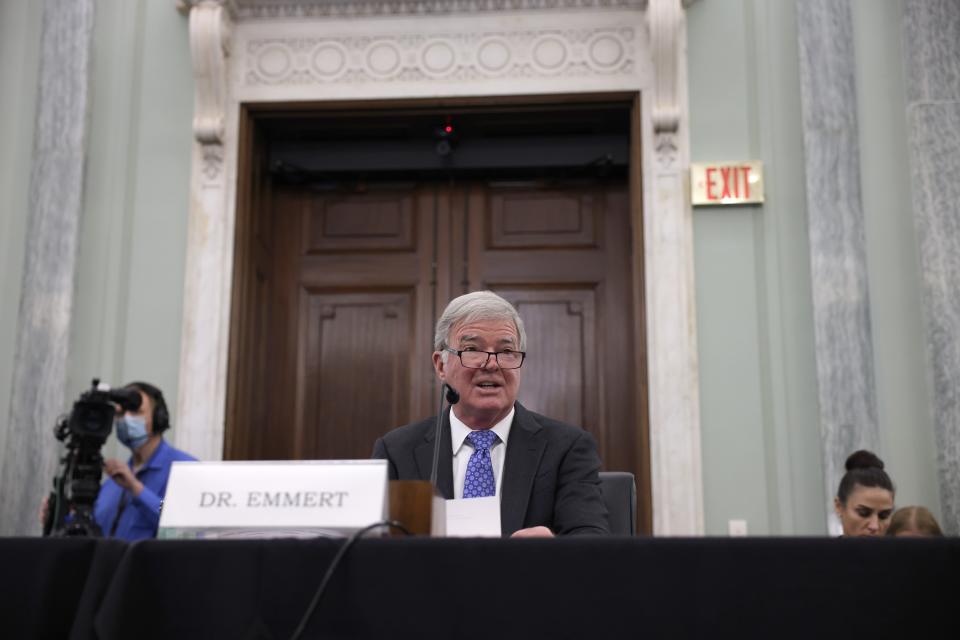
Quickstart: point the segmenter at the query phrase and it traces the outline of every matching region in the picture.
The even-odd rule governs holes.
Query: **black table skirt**
[[[444,539],[363,539],[346,554],[304,636],[314,638],[579,638],[834,637],[865,634],[871,637],[915,637],[955,626],[960,540],[849,540],[773,538],[709,539],[598,538],[543,540],[448,540]],[[106,540],[0,539],[0,565],[5,568],[0,602],[2,638],[287,638],[294,631],[341,540],[147,541],[130,545]]]

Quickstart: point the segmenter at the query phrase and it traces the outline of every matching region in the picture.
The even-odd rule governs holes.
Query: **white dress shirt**
[[[473,444],[466,438],[472,430],[460,420],[451,409],[450,420],[453,461],[454,497],[458,499],[463,498],[463,494],[466,472],[469,460],[474,451]],[[500,498],[504,463],[506,451],[506,446],[514,415],[516,409],[512,408],[509,413],[491,429],[500,438],[490,447],[490,454],[495,480],[496,497]]]

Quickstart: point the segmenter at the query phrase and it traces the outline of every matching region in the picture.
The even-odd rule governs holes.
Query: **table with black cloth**
[[[345,555],[307,629],[307,638],[579,638],[834,637],[864,633],[871,637],[913,637],[955,627],[960,539],[881,539],[877,540],[761,538],[725,539],[613,538],[542,540],[392,538],[361,540]],[[0,564],[3,568],[0,638],[286,638],[291,635],[342,540],[144,541],[128,545],[112,540],[0,539]]]

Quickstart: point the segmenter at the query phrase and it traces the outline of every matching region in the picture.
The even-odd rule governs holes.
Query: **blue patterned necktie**
[[[463,498],[487,497],[496,495],[496,486],[490,453],[490,448],[498,439],[497,434],[491,430],[472,431],[467,437],[475,449],[469,459],[466,471],[463,494]]]

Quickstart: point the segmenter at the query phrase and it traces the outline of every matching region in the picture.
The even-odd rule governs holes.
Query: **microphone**
[[[460,394],[454,389],[450,385],[444,384],[446,391],[445,395],[447,402],[451,405],[457,404],[460,398]]]
[[[442,426],[443,404],[444,398],[451,405],[458,403],[460,398],[459,393],[446,383],[442,383],[441,387],[440,400],[435,430],[434,446],[431,471],[430,481],[436,492]]]

